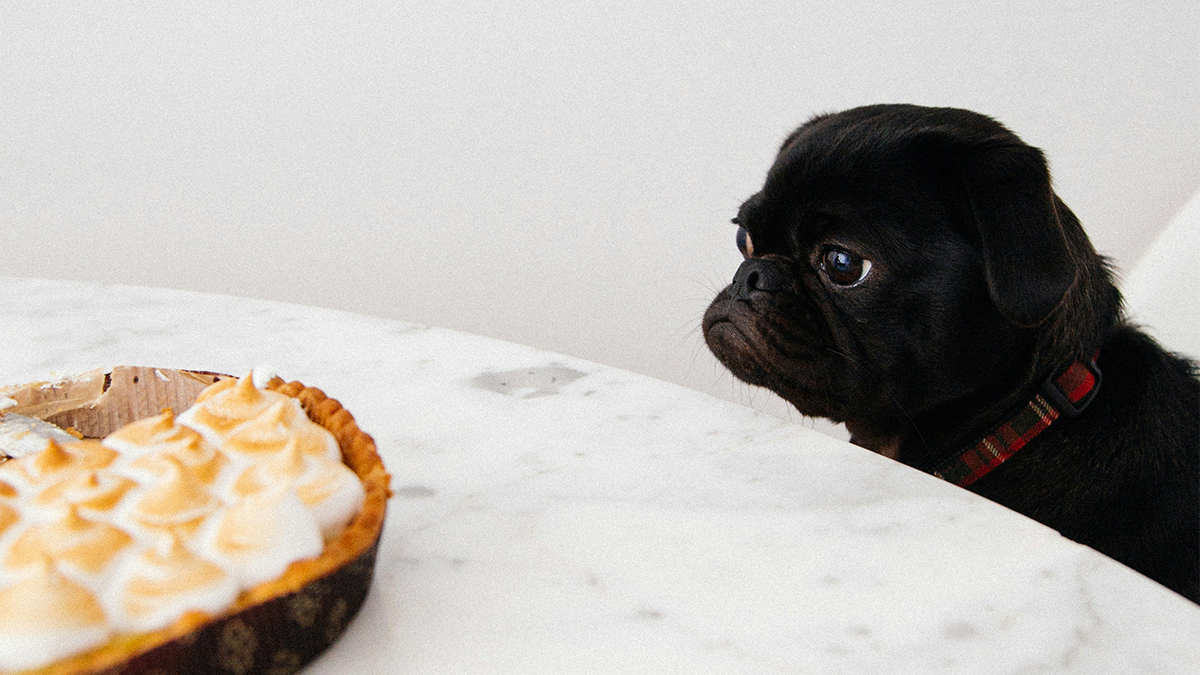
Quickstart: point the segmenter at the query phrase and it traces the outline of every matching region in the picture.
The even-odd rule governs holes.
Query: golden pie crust
[[[243,592],[233,606],[217,616],[193,611],[163,630],[119,636],[103,646],[36,669],[20,671],[21,675],[158,675],[190,673],[216,673],[282,675],[297,671],[336,640],[362,605],[370,585],[390,492],[389,478],[371,437],[358,427],[351,413],[319,389],[275,378],[265,387],[298,399],[309,418],[332,433],[340,447],[344,463],[364,482],[365,504],[341,534],[329,542],[319,557],[292,563],[280,577]],[[122,366],[103,373],[102,383],[95,385],[101,371],[80,376],[91,389],[39,384],[0,392],[19,401],[13,412],[42,418],[80,431],[86,436],[102,436],[139,417],[157,414],[165,407],[185,409],[204,386],[230,376],[199,372]]]

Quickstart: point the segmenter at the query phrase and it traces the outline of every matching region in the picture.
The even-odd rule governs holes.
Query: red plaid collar
[[[1016,415],[973,446],[943,464],[933,475],[962,487],[968,486],[1001,464],[1062,415],[1073,417],[1081,413],[1093,400],[1101,383],[1101,373],[1096,364],[1097,352],[1089,361],[1075,361],[1059,374],[1053,374],[1044,381],[1040,391]]]

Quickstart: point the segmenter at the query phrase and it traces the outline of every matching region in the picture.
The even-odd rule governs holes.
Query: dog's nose
[[[751,258],[744,261],[737,270],[729,290],[731,299],[738,300],[748,298],[752,292],[757,291],[772,293],[780,291],[783,286],[783,278],[781,274],[770,261],[759,258]]]

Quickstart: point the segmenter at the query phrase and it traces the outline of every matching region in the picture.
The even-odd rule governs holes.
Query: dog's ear
[[[951,132],[949,166],[943,163],[960,182],[966,198],[965,210],[977,231],[990,295],[1002,314],[1017,325],[1031,327],[1042,323],[1060,303],[1076,279],[1077,270],[1064,230],[1073,217],[1068,212],[1060,214],[1059,201],[1053,191],[1047,164],[1040,150],[1025,144],[1006,130],[973,139]],[[941,137],[938,145],[945,149],[946,136]]]

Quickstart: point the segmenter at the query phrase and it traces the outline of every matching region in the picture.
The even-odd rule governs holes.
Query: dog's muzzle
[[[744,261],[738,269],[729,288],[729,295],[731,300],[744,300],[749,298],[753,292],[775,293],[782,290],[784,277],[773,262],[767,259],[759,258],[751,258]]]

